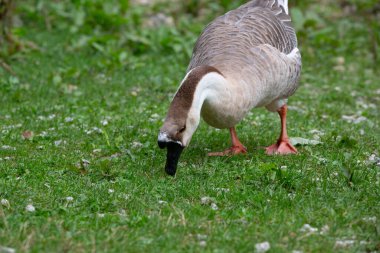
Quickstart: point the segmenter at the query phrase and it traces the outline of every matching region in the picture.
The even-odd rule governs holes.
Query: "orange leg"
[[[295,154],[297,153],[297,149],[290,143],[287,133],[286,126],[286,122],[287,106],[285,105],[279,109],[278,112],[280,116],[281,120],[281,133],[277,143],[274,144],[266,148],[266,153],[269,155],[278,154],[282,155],[291,154]]]
[[[247,153],[247,150],[239,140],[237,136],[236,131],[234,127],[230,128],[231,139],[232,141],[232,146],[228,149],[222,152],[216,152],[208,153],[208,156],[228,156],[240,154],[242,153],[243,154]]]

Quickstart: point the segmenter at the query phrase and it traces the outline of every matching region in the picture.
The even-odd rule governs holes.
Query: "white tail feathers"
[[[283,6],[284,10],[285,10],[286,14],[289,14],[288,7],[288,0],[278,0],[279,5],[282,6]]]

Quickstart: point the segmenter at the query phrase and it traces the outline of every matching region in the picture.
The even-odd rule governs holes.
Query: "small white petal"
[[[314,130],[310,130],[309,133],[319,135],[324,135],[324,132],[321,131],[316,129],[312,129]]]
[[[344,115],[343,114],[342,119],[350,123],[358,124],[364,121],[365,121],[369,120],[367,118],[363,116],[351,115]]]
[[[367,217],[363,218],[363,221],[371,223],[375,223],[376,225],[377,217],[375,216],[371,217]]]
[[[143,144],[139,142],[136,141],[132,143],[132,148],[139,148],[143,147]]]
[[[206,196],[207,197],[202,197],[201,200],[201,202],[203,205],[210,204],[212,200],[211,198]]]
[[[113,192],[114,194],[114,189],[108,189],[108,193],[112,194]]]
[[[0,247],[0,252],[3,253],[16,253],[16,250],[12,248],[1,246]]]
[[[205,241],[200,241],[199,244],[201,247],[206,247],[207,246],[207,242]]]
[[[86,160],[87,159],[83,159],[81,160],[83,167],[87,167],[91,164],[90,161]]]
[[[230,189],[226,188],[215,188],[216,191],[221,192],[227,193],[230,192]]]
[[[12,147],[8,145],[3,145],[1,148],[1,149],[6,150],[11,150],[15,151],[17,149],[14,147]]]
[[[1,204],[4,206],[9,207],[10,205],[8,200],[6,199],[1,199]]]
[[[268,242],[265,242],[261,243],[255,244],[255,248],[257,253],[264,253],[270,250],[270,243]]]
[[[70,117],[66,117],[65,120],[66,123],[69,123],[74,121],[74,118]]]
[[[71,202],[75,199],[73,197],[69,196],[67,197],[66,198],[67,203],[68,202]]]
[[[211,208],[215,211],[219,209],[217,205],[214,203],[212,203],[211,206]]]
[[[311,226],[308,224],[304,224],[302,228],[301,227],[300,232],[313,233],[318,232],[318,228],[315,228]]]
[[[326,225],[322,227],[321,230],[320,234],[323,235],[327,234],[329,232],[330,228],[328,225]]]
[[[26,211],[31,212],[35,212],[35,207],[32,205],[30,204],[26,206]]]
[[[351,247],[355,244],[355,240],[337,240],[335,244],[335,247],[338,248],[346,248]]]
[[[203,234],[198,234],[196,235],[198,240],[202,240],[205,241],[206,240],[208,236]]]

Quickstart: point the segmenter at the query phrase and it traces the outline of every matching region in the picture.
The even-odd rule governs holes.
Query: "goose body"
[[[176,166],[170,165],[169,156],[170,150],[181,150],[188,145],[199,123],[201,116],[210,125],[217,128],[230,128],[233,146],[226,152],[216,154],[227,154],[246,153],[245,149],[238,139],[234,128],[246,115],[253,108],[265,106],[270,111],[278,111],[282,120],[282,131],[279,141],[267,149],[267,153],[292,153],[296,152],[287,139],[285,124],[287,98],[295,93],[297,88],[301,70],[301,56],[297,46],[297,39],[288,14],[287,0],[253,0],[217,18],[205,28],[196,43],[187,73],[171,103],[167,117],[160,131],[158,140],[160,147],[168,147],[168,155],[166,169],[169,174],[171,169],[175,172]]]

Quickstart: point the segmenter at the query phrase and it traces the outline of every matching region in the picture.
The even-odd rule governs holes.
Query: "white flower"
[[[330,228],[328,225],[324,225],[321,229],[321,230],[320,234],[323,235],[327,234],[329,232]]]
[[[325,164],[329,161],[327,159],[322,157],[318,157],[317,160],[318,158],[318,163],[321,164]]]
[[[300,232],[313,233],[318,232],[318,228],[315,228],[311,226],[308,224],[304,224],[302,228],[301,227]]]
[[[32,205],[30,204],[26,206],[26,211],[31,212],[35,212],[35,207]]]
[[[218,206],[214,203],[213,204],[212,202],[211,207],[214,211],[218,210]]]
[[[8,200],[6,199],[1,199],[1,203],[4,207],[5,206],[9,208],[10,205]]]
[[[116,154],[112,154],[110,157],[111,159],[115,159],[121,156],[121,154],[119,153],[114,153]]]
[[[81,163],[84,168],[86,168],[90,165],[90,161],[86,160],[87,159],[83,159],[82,158]]]
[[[206,247],[207,246],[207,242],[205,241],[200,241],[199,244],[201,247]]]
[[[132,143],[132,148],[138,148],[143,147],[143,144],[139,142],[136,141]]]
[[[71,202],[75,199],[73,197],[69,196],[67,197],[66,198],[67,203],[68,202]]]
[[[108,193],[112,194],[113,192],[114,194],[114,189],[108,189]]]
[[[203,240],[203,241],[207,239],[207,235],[201,234],[197,234],[197,239],[199,240]]]
[[[89,135],[93,133],[99,133],[100,134],[104,132],[100,129],[101,128],[95,127],[91,128],[93,129],[87,130],[84,132]]]
[[[317,135],[324,135],[325,133],[319,130],[315,129],[311,130],[310,129],[309,133]]]
[[[43,131],[38,135],[41,137],[47,137],[48,135],[49,134],[45,131]]]
[[[375,162],[376,160],[376,156],[377,155],[373,154],[368,158],[368,161]]]
[[[17,149],[14,147],[12,147],[7,145],[3,145],[1,148],[1,149],[6,150],[13,150],[13,151]]]
[[[102,213],[99,213],[96,215],[100,218],[104,218],[105,216],[106,215]]]
[[[210,205],[212,209],[216,211],[217,210],[219,209],[216,203],[213,202],[215,201],[211,198],[206,196],[204,197],[202,197],[201,200],[201,204],[204,205]]]
[[[350,123],[358,124],[364,121],[365,121],[369,120],[367,118],[363,116],[358,116],[354,115],[350,116],[344,115],[343,114],[342,119]]]
[[[201,203],[204,205],[210,204],[212,201],[212,199],[211,198],[206,196],[207,197],[202,197],[201,199]]]
[[[158,203],[161,204],[167,204],[167,202],[162,200],[159,200]]]
[[[226,188],[215,188],[216,191],[221,192],[227,193],[230,192],[230,189]]]
[[[109,124],[108,120],[105,119],[101,121],[101,123],[103,126],[107,126]]]
[[[0,247],[0,252],[3,253],[16,253],[16,250],[12,248],[1,246]]]
[[[58,141],[54,141],[54,145],[58,147],[59,146],[61,145],[62,141],[63,140],[56,140]]]
[[[66,123],[69,123],[74,121],[74,118],[70,117],[66,117],[65,120]]]
[[[125,209],[120,209],[119,211],[119,215],[124,217],[127,216],[127,213]]]
[[[255,248],[257,253],[264,253],[270,250],[270,243],[268,242],[264,242],[256,244],[255,243]]]
[[[338,248],[346,248],[351,247],[355,244],[355,240],[337,240],[335,244],[335,247]]]
[[[377,217],[375,216],[371,217],[365,217],[364,216],[363,221],[370,223],[376,223],[377,219]]]

